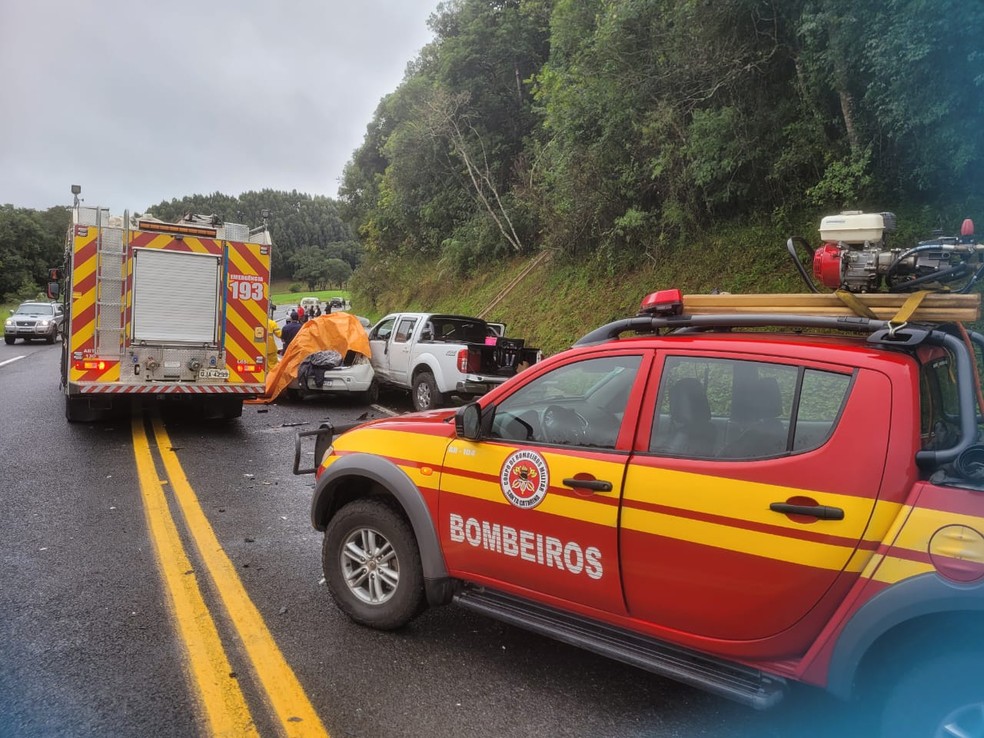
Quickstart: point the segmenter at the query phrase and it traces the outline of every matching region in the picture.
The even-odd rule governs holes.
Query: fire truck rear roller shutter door
[[[217,256],[155,249],[136,249],[135,254],[133,292],[133,341],[211,343],[217,340],[216,329],[219,306],[219,279],[221,263]]]

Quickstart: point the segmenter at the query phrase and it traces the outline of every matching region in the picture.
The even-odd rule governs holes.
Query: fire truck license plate
[[[216,369],[209,368],[200,370],[198,377],[201,379],[229,379],[229,370],[225,369]]]

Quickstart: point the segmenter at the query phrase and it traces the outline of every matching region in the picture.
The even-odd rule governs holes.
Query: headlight
[[[50,323],[52,321],[46,320],[40,320],[38,324],[42,327],[47,327]]]
[[[8,318],[5,322],[5,326],[12,326],[16,323],[15,322],[12,318]]]

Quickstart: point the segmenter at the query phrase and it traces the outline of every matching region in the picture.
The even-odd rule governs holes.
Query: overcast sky
[[[0,0],[0,203],[38,209],[71,204],[70,185],[80,184],[86,204],[107,207],[114,213],[143,210],[162,200],[218,191],[230,195],[266,188],[335,196],[344,165],[361,142],[379,100],[399,85],[407,64],[432,37],[426,22],[440,0],[169,0],[162,2],[131,0]]]

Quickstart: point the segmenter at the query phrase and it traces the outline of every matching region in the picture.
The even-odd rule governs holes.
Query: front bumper
[[[307,392],[344,394],[368,392],[375,375],[370,364],[366,364],[361,366],[329,371],[325,372],[323,385],[318,387],[314,377],[308,377],[303,389]],[[299,389],[301,386],[296,377],[287,386],[292,389]]]
[[[4,337],[27,338],[46,338],[55,335],[57,331],[57,324],[52,324],[47,326],[31,325],[4,325]]]

